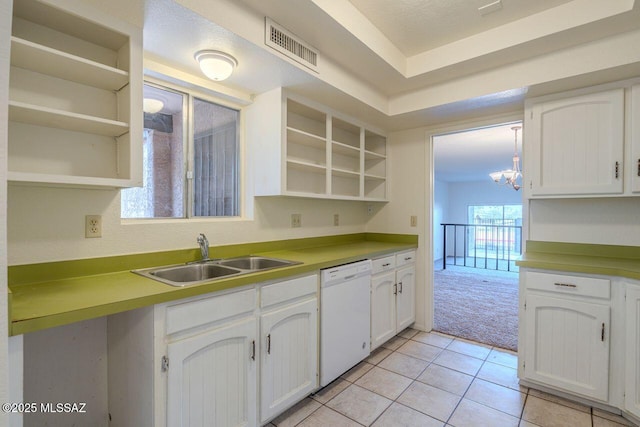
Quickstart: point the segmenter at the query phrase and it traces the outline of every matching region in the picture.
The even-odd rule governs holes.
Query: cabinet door
[[[631,178],[631,188],[632,192],[636,193],[640,192],[640,85],[636,85],[632,87],[631,94],[631,157],[629,166]]]
[[[396,324],[397,332],[401,331],[410,325],[415,321],[415,266],[412,266],[397,270],[396,274],[397,284],[397,295]]]
[[[525,169],[530,178],[532,195],[583,195],[618,194],[623,192],[623,173],[622,169],[624,137],[624,89],[616,89],[604,92],[542,103],[533,106],[532,110],[526,117],[526,126],[531,128],[528,134],[532,139],[525,140],[525,144],[531,144],[530,152],[532,159],[527,164]]]
[[[255,349],[256,331],[257,327],[255,317],[212,330],[168,344],[169,367],[168,371],[167,416],[167,426],[203,426],[256,426],[257,399]]]
[[[526,300],[525,362],[524,376],[528,379],[606,402],[608,398],[609,336],[609,328],[610,306],[528,293]]]
[[[627,345],[626,352],[626,374],[625,409],[636,416],[640,417],[640,286],[628,286],[626,292],[626,341]]]
[[[396,291],[395,271],[385,273],[372,277],[371,290],[371,350],[376,348],[393,337],[396,332]]]
[[[264,422],[306,396],[316,388],[318,379],[318,322],[317,299],[313,298],[263,315],[261,317],[261,418]]]

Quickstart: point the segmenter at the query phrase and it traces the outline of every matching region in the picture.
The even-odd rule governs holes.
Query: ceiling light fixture
[[[219,81],[227,79],[231,75],[238,63],[234,57],[223,52],[212,50],[203,50],[196,52],[195,59],[197,60],[202,71],[208,78],[215,81]]]
[[[150,98],[144,98],[143,101],[143,111],[146,113],[154,114],[160,112],[164,106],[164,104],[161,100]]]
[[[518,132],[521,128],[521,126],[515,126],[511,128],[515,133],[515,144],[512,169],[508,169],[491,173],[490,176],[494,182],[500,185],[509,185],[516,191],[521,188],[517,181],[523,177],[520,168],[520,160],[518,154],[517,142]]]

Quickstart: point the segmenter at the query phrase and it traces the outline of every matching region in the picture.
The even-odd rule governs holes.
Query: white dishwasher
[[[370,354],[370,293],[372,264],[370,260],[365,260],[321,270],[320,341],[320,385],[324,387],[361,361]]]

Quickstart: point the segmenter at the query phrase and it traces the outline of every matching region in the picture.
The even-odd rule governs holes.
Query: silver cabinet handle
[[[269,333],[266,338],[267,338],[267,354],[270,354],[271,344],[271,336]]]
[[[383,269],[385,267],[391,266],[390,265],[390,263],[384,263],[386,264],[382,264]],[[639,165],[639,169],[640,171],[640,167]]]
[[[393,294],[396,295],[397,295],[398,291],[398,289],[397,284],[394,284],[393,287],[394,291],[393,289]]]
[[[573,284],[563,283],[554,283],[555,286],[565,287],[572,288],[577,288],[577,285]]]
[[[255,350],[256,352],[255,345],[255,340],[253,340],[251,344],[251,352],[250,356],[251,360],[255,360]]]
[[[604,342],[605,336],[605,323],[602,323],[601,334],[601,341]]]
[[[399,285],[399,289],[398,292],[401,293],[402,293],[402,282],[399,282],[398,285]]]

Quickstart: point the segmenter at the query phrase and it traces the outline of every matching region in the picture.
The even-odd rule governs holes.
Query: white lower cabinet
[[[630,413],[640,418],[640,285],[634,285],[628,284],[626,291],[626,352],[625,361],[626,377],[625,390],[625,409]]]
[[[318,274],[313,274],[274,283],[251,285],[238,290],[161,304],[108,316],[108,342],[109,410],[112,426],[186,427],[203,426],[227,427],[260,425],[296,403],[318,387],[318,312],[317,308]]]
[[[261,372],[261,403],[260,407],[261,422],[265,422],[309,394],[317,387],[318,381],[317,377],[318,371],[317,323],[318,309],[317,299],[313,298],[299,303],[291,304],[279,309],[261,315],[261,337],[262,341]]]
[[[371,351],[377,348],[396,334],[410,325],[415,321],[415,251],[400,253],[390,256],[373,260],[373,273],[371,285]]]
[[[537,272],[524,272],[526,299],[524,322],[524,346],[519,350],[524,351],[524,379],[604,402],[608,402],[609,392],[610,302],[610,281],[606,279]]]
[[[396,277],[395,270],[372,277],[371,308],[371,351],[390,339],[395,335],[396,331]]]
[[[527,330],[527,352],[525,362],[525,373],[527,378],[545,383],[572,392],[604,401],[608,399],[609,348],[608,333],[610,310],[608,306],[539,295],[529,295],[527,299],[527,326],[533,330]]]
[[[256,426],[256,408],[255,403],[257,399],[255,350],[256,330],[256,320],[252,317],[222,327],[216,328],[188,338],[169,343],[167,349],[169,364],[167,371],[167,426]]]
[[[396,328],[398,333],[415,322],[415,266],[411,264],[411,266],[399,269],[396,271],[397,289],[396,302],[397,306],[396,317]]]

